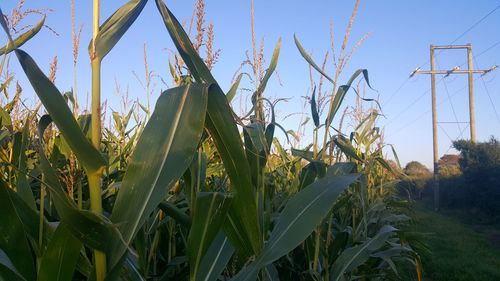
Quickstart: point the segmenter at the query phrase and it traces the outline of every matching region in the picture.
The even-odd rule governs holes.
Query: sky
[[[368,69],[370,82],[374,90],[365,90],[366,97],[379,99],[383,115],[376,124],[384,130],[385,142],[394,145],[402,165],[416,159],[431,168],[432,162],[432,137],[430,75],[419,75],[409,78],[410,73],[417,67],[429,70],[429,45],[472,44],[475,68],[487,69],[494,65],[500,65],[500,1],[434,0],[404,1],[396,0],[362,1],[351,32],[349,47],[367,33],[368,38],[356,51],[340,77],[340,83],[346,82],[356,69]],[[303,107],[305,99],[311,92],[308,63],[301,57],[294,43],[293,34],[297,36],[306,50],[312,53],[319,65],[326,51],[330,49],[330,26],[333,21],[335,42],[338,51],[355,1],[297,1],[255,0],[255,20],[257,40],[264,38],[264,52],[267,66],[277,40],[283,38],[276,75],[271,80],[264,94],[267,98],[288,98],[276,106],[278,122],[288,129],[296,130],[301,121],[301,112],[309,115],[309,106]],[[149,1],[142,13],[122,39],[103,61],[102,76],[103,98],[111,110],[119,111],[121,95],[127,90],[129,98],[146,102],[146,93],[135,75],[144,80],[143,48],[146,43],[149,70],[155,73],[151,99],[153,105],[161,91],[172,86],[168,66],[174,47],[153,1]],[[221,49],[220,57],[212,72],[224,90],[229,90],[234,75],[251,50],[250,0],[240,1],[206,1],[206,22],[213,22],[215,31],[215,47]],[[49,8],[46,23],[52,30],[45,28],[21,48],[32,56],[42,69],[48,71],[53,57],[58,55],[57,87],[64,92],[73,88],[73,70],[70,1],[34,1],[26,0],[26,8]],[[451,147],[451,140],[471,138],[467,123],[456,124],[447,122],[468,122],[467,75],[451,75],[447,78],[437,77],[437,101],[438,125],[439,154],[456,153]],[[477,136],[478,141],[486,141],[492,136],[500,139],[500,69],[482,77],[476,74],[474,82]],[[77,91],[81,105],[85,107],[90,87],[90,62],[87,49],[91,36],[91,1],[76,0],[76,24],[83,24],[77,70]],[[466,50],[451,50],[436,53],[437,68],[448,70],[458,65],[466,69]],[[165,1],[169,8],[180,21],[190,22],[195,0],[183,1]],[[17,62],[12,60],[9,66],[24,87],[23,100],[35,100],[34,94]],[[103,20],[127,1],[102,1],[101,14]],[[1,0],[0,5],[4,13],[9,13],[18,2],[13,0]],[[342,107],[355,105],[355,93],[350,91]],[[299,145],[305,148],[313,131],[308,126],[308,132]],[[242,107],[237,96],[233,105],[238,113]],[[242,88],[253,88],[252,84],[244,78]],[[32,15],[25,23],[32,24],[40,19]],[[334,69],[330,60],[326,71],[333,75]],[[314,80],[319,82],[319,75],[314,72]],[[247,64],[242,71],[251,72]],[[338,116],[332,124],[339,124]],[[242,95],[248,95],[247,91],[241,90]]]

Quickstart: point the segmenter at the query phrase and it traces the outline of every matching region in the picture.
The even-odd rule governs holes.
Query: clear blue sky
[[[372,85],[378,92],[367,91],[367,97],[379,96],[385,118],[380,119],[379,126],[384,128],[387,142],[395,145],[402,163],[417,159],[430,167],[432,160],[432,149],[430,77],[424,74],[408,80],[409,73],[418,66],[429,69],[429,45],[449,44],[484,16],[500,5],[500,1],[487,0],[477,1],[458,0],[434,1],[430,0],[408,1],[361,1],[351,37],[351,45],[368,31],[371,35],[356,53],[344,72],[341,81],[346,81],[355,69],[368,68]],[[265,37],[265,58],[270,58],[275,43],[281,36],[283,41],[278,67],[282,85],[275,79],[268,86],[266,96],[291,98],[289,102],[280,104],[276,110],[281,118],[288,114],[301,111],[304,96],[310,94],[308,67],[293,43],[293,33],[297,35],[306,49],[314,52],[317,62],[329,47],[329,26],[332,19],[335,23],[336,42],[340,42],[355,1],[271,1],[255,0],[255,10],[257,38]],[[115,80],[123,90],[128,88],[130,97],[145,100],[145,94],[132,72],[136,72],[143,78],[142,44],[147,43],[149,68],[169,82],[168,62],[169,52],[165,50],[174,48],[156,9],[154,1],[150,1],[137,21],[103,62],[103,93],[112,109],[119,110],[119,97],[115,92]],[[231,79],[245,57],[245,51],[251,50],[250,13],[250,1],[207,1],[207,20],[215,24],[216,47],[223,49],[220,58],[214,69],[214,74],[225,89],[230,87]],[[46,28],[22,48],[29,52],[43,69],[48,69],[53,56],[59,57],[57,85],[62,92],[73,87],[70,1],[27,1],[27,8],[52,8],[46,23],[57,32],[58,37]],[[500,122],[495,115],[493,104],[500,112],[500,70],[475,80],[476,113],[478,140],[487,140],[491,135],[500,138]],[[456,44],[472,43],[477,67],[484,69],[500,63],[500,8],[493,13],[458,40]],[[456,121],[448,97],[450,95],[458,121],[468,121],[468,97],[466,89],[467,76],[454,75],[437,84],[439,121]],[[84,23],[78,67],[78,89],[81,104],[85,104],[85,96],[90,87],[90,63],[88,58],[87,47],[91,34],[91,1],[76,0],[77,24]],[[464,123],[460,129],[454,124],[442,124],[439,129],[440,154],[454,152],[449,149],[452,139],[459,138],[461,129],[464,138],[469,138],[469,131]],[[440,68],[447,69],[466,63],[465,51],[448,51],[438,54],[437,61]],[[167,1],[167,4],[179,20],[189,20],[195,0],[185,1]],[[102,18],[107,17],[125,1],[102,1]],[[12,66],[25,90],[25,99],[32,99],[32,91],[14,60]],[[288,129],[297,129],[298,117],[281,122]],[[8,14],[17,1],[1,1],[3,12]],[[156,100],[160,89],[166,87],[157,80],[152,100]],[[354,105],[354,96],[352,92],[343,105]],[[33,16],[31,23],[38,20]]]

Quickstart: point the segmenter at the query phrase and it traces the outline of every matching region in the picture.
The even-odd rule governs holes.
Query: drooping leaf
[[[197,280],[198,272],[203,258],[212,242],[216,236],[225,220],[232,198],[217,192],[200,192],[197,196],[193,214],[193,220],[187,242],[187,249],[190,267],[190,279],[193,281]]]
[[[325,122],[326,126],[329,127],[340,107],[344,99],[346,94],[350,88],[354,80],[361,74],[362,74],[368,85],[370,87],[368,76],[368,71],[365,69],[357,69],[345,85],[339,86],[335,95],[332,103],[330,106],[331,111],[328,114],[327,118]]]
[[[71,280],[76,266],[82,245],[82,244],[71,232],[65,223],[60,223],[55,232],[42,258],[38,275],[38,280],[41,281],[60,281]]]
[[[350,141],[344,137],[340,135],[334,138],[334,142],[340,149],[347,156],[359,161],[363,161],[362,156],[360,156],[352,145]]]
[[[45,15],[33,28],[25,32],[18,37],[14,40],[14,44],[9,43],[5,46],[1,48],[0,49],[0,55],[3,55],[7,53],[7,54],[11,52],[15,49],[20,47],[33,37],[40,31],[44,24],[45,20]],[[1,9],[0,12],[1,14]]]
[[[300,53],[309,64],[316,70],[321,74],[328,80],[332,83],[334,83],[334,80],[325,73],[313,60],[305,50],[302,46],[298,39],[296,35],[294,35],[294,40],[297,47]]]
[[[118,225],[126,244],[113,244],[114,251],[110,259],[112,266],[116,265],[127,249],[127,245],[131,242],[136,233],[150,214],[166,196],[170,188],[183,174],[190,164],[202,134],[207,102],[207,86],[196,83],[192,83],[184,86],[170,89],[162,93],[158,100],[154,111],[142,134],[132,155],[122,182],[110,219]]]
[[[359,266],[366,262],[369,258],[371,254],[375,251],[379,249],[385,244],[387,239],[397,230],[391,226],[387,225],[382,227],[378,233],[373,237],[369,239],[361,244],[347,249],[342,252],[333,265],[331,272],[331,281],[335,281],[344,280],[344,274],[348,273]]]
[[[138,17],[148,0],[130,0],[116,11],[100,26],[99,31],[95,40],[95,53],[93,53],[94,41],[91,41],[89,45],[89,54],[100,60],[101,60],[107,55]]]
[[[74,201],[70,200],[62,186],[54,169],[46,157],[44,149],[43,139],[39,137],[39,148],[40,168],[44,176],[44,183],[51,193],[54,204],[62,221],[66,223],[72,234],[85,244],[95,249],[105,252],[110,251],[110,241],[117,243],[123,244],[121,236],[115,226],[105,217],[96,214],[86,210],[79,210]],[[42,136],[46,128],[52,121],[50,115],[45,115],[40,118],[38,129],[39,136]]]
[[[329,212],[338,195],[357,179],[359,175],[351,175],[336,177],[328,176],[318,180],[302,190],[290,199],[277,219],[277,223],[271,233],[269,239],[265,245],[260,255],[257,256],[254,262],[237,274],[231,281],[251,281],[255,280],[258,273],[263,267],[275,261],[295,248],[310,235],[315,228],[324,218]]]
[[[28,54],[21,50],[16,50],[16,53],[23,69],[35,91],[54,122],[82,165],[89,174],[102,168],[106,164],[101,154],[96,150],[85,136],[79,126],[60,92],[54,85],[45,75]]]

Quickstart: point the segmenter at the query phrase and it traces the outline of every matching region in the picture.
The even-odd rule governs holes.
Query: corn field
[[[191,38],[163,1],[129,0],[101,24],[98,0],[93,0],[92,37],[87,49],[92,63],[91,108],[89,112],[81,111],[74,91],[64,92],[57,88],[54,78],[44,73],[22,45],[38,34],[44,25],[45,17],[24,33],[13,36],[10,22],[5,16],[0,19],[7,43],[0,51],[2,58],[0,73],[5,77],[6,59],[17,60],[30,83],[40,102],[35,108],[21,110],[21,85],[13,94],[14,77],[0,80],[5,99],[0,108],[0,280],[229,280],[233,281],[282,280],[420,280],[420,259],[416,249],[415,235],[404,230],[411,222],[407,202],[397,196],[393,183],[398,173],[382,152],[385,147],[381,130],[375,125],[380,112],[374,101],[360,96],[359,83],[369,85],[368,70],[358,69],[344,85],[338,80],[341,69],[332,76],[314,61],[296,36],[297,55],[323,76],[310,97],[308,110],[313,122],[312,143],[303,147],[286,148],[294,136],[275,120],[276,102],[266,97],[266,87],[279,62],[281,38],[276,44],[268,66],[252,64],[255,82],[249,111],[238,117],[231,106],[243,75],[225,92],[211,73],[211,65],[217,62],[218,52],[208,43],[207,58],[202,58],[197,38]],[[104,59],[139,16],[146,4],[156,4],[159,17],[170,35],[177,52],[170,70],[175,86],[160,93],[153,108],[136,105],[123,112],[112,112],[110,126],[104,125],[101,95],[101,64],[113,63]],[[344,96],[357,93],[359,102],[375,104],[371,109],[357,111],[353,132],[344,133],[332,123],[333,117],[342,115]],[[275,137],[276,131],[283,131],[287,138]]]

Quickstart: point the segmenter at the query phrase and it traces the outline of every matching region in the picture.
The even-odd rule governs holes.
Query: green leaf
[[[15,158],[13,163],[16,167],[16,189],[21,198],[33,209],[36,209],[36,205],[34,196],[26,176],[28,172],[27,167],[27,163],[26,150],[29,143],[29,121],[27,120],[22,132],[14,134],[14,141],[13,146],[19,148],[14,150],[13,154]]]
[[[229,241],[229,239],[221,232],[219,232],[210,246],[207,251],[199,267],[198,273],[196,277],[196,281],[214,281],[218,280],[221,274],[229,261],[235,250]]]
[[[148,0],[130,0],[116,11],[99,27],[99,31],[95,40],[95,53],[93,53],[94,49],[93,46],[94,42],[92,39],[88,48],[91,59],[95,58],[101,60],[108,54],[138,17]]]
[[[167,215],[171,217],[179,223],[185,227],[190,228],[192,223],[190,217],[181,210],[178,208],[173,204],[165,201],[160,203],[159,208]]]
[[[330,175],[339,176],[346,175],[353,172],[353,170],[356,166],[357,165],[353,162],[337,162],[337,163],[327,167],[327,173]]]
[[[136,233],[150,214],[164,199],[172,185],[182,176],[190,164],[202,134],[207,102],[207,86],[195,83],[184,86],[170,89],[162,93],[157,102],[155,109],[142,134],[132,155],[122,182],[110,219],[117,225],[124,238],[126,245],[114,242],[112,255],[110,259],[112,267],[120,260]]]
[[[240,254],[246,257],[259,252],[263,243],[258,220],[255,196],[255,189],[252,183],[250,169],[245,154],[239,132],[226,96],[192,45],[188,36],[178,21],[172,14],[161,0],[156,0],[156,4],[163,18],[166,27],[179,53],[196,81],[210,83],[207,111],[206,127],[210,134],[222,159],[227,173],[230,179],[232,187],[236,193],[229,212],[229,224],[225,225],[224,230],[232,244],[236,246]]]
[[[318,180],[302,190],[290,199],[280,214],[267,242],[264,247],[261,254],[256,257],[255,261],[236,275],[231,281],[255,280],[258,273],[262,268],[278,259],[291,251],[306,239],[329,212],[338,195],[357,179],[360,175],[348,175],[350,176],[328,177],[328,176]]]
[[[362,156],[358,155],[358,154],[355,149],[352,145],[350,141],[341,135],[338,136],[334,138],[334,142],[340,149],[347,156],[359,161],[363,161]]]
[[[27,31],[18,37],[14,40],[14,44],[9,43],[5,46],[1,48],[0,49],[0,55],[2,55],[7,54],[11,52],[15,49],[20,47],[33,37],[40,31],[44,24],[45,20],[45,15],[33,28]],[[1,14],[1,9],[0,12]]]
[[[65,223],[60,223],[55,232],[41,260],[38,278],[38,281],[42,281],[47,280],[47,281],[58,280],[62,281],[67,280],[71,280],[76,266],[82,245],[82,244],[71,232],[71,231]]]
[[[243,73],[240,73],[236,79],[236,81],[235,81],[226,95],[226,97],[229,103],[231,102],[236,94],[237,91],[240,83],[243,76]]]
[[[369,239],[361,244],[347,249],[343,251],[333,265],[331,272],[331,281],[335,281],[344,280],[344,275],[350,272],[367,261],[372,253],[381,248],[385,244],[387,239],[397,230],[391,226],[387,225],[382,227],[378,233],[374,237]]]
[[[51,193],[54,204],[62,221],[66,223],[74,236],[87,245],[93,248],[106,252],[110,251],[110,241],[123,244],[121,236],[116,227],[112,225],[106,217],[84,210],[79,210],[74,201],[70,200],[60,183],[57,175],[47,159],[45,153],[42,138],[39,137],[40,142],[39,146],[40,168],[44,176],[44,183]],[[52,121],[50,115],[43,115],[39,121],[38,130],[39,136],[42,136],[46,128]]]
[[[280,37],[274,49],[270,64],[263,78],[260,82],[259,87],[257,91],[258,93],[257,97],[261,98],[262,94],[264,91],[267,85],[268,80],[269,80],[276,68],[280,51],[281,43],[281,39]]]
[[[319,116],[317,108],[317,105],[315,97],[316,87],[314,87],[313,92],[312,94],[310,104],[311,102],[311,112],[314,123],[316,128],[319,126]]]
[[[316,70],[321,74],[328,80],[332,83],[334,83],[334,80],[325,73],[313,60],[305,50],[302,46],[298,39],[296,35],[294,33],[294,40],[297,47],[300,53],[309,64]]]
[[[20,63],[30,82],[41,101],[68,144],[82,165],[88,173],[96,172],[104,166],[105,162],[101,154],[96,150],[85,136],[74,118],[72,113],[58,89],[54,85],[44,74],[28,54],[21,50],[15,50]]]
[[[190,267],[190,280],[196,280],[199,275],[198,271],[203,258],[212,242],[216,236],[225,220],[232,198],[217,192],[200,192],[197,196],[193,214],[193,220],[187,242],[187,249]]]
[[[6,265],[2,258],[0,262],[12,271],[18,272],[27,280],[35,280],[35,265],[29,243],[20,218],[10,194],[7,186],[1,178],[0,181],[0,250],[4,252],[10,262]]]
[[[370,83],[369,85],[368,73],[366,69],[359,69],[354,72],[354,73],[350,78],[346,84],[339,87],[338,88],[333,100],[331,107],[330,105],[331,110],[328,115],[327,119],[325,122],[326,126],[329,127],[334,117],[338,111],[341,105],[348,90],[350,89],[351,85],[356,78],[362,73],[364,78],[366,81],[369,87],[371,88]]]

